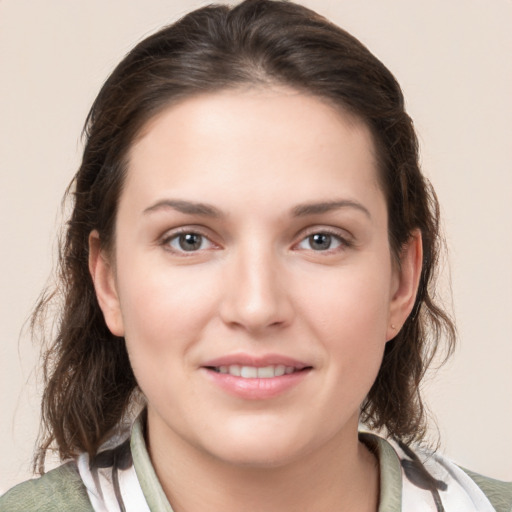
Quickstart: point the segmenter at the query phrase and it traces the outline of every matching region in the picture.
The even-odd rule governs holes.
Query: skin
[[[103,251],[96,231],[90,237],[90,269],[107,325],[114,334],[125,337],[133,370],[148,402],[148,445],[157,475],[176,512],[190,511],[329,510],[376,511],[378,501],[378,470],[375,458],[357,439],[359,409],[378,372],[386,342],[395,335],[413,307],[421,265],[421,239],[416,232],[401,255],[400,271],[390,252],[386,202],[378,181],[372,138],[367,128],[359,121],[319,99],[284,88],[255,88],[196,96],[169,107],[149,122],[130,150],[127,180],[119,203],[114,254]],[[255,357],[276,354],[304,362],[311,367],[297,385],[268,399],[247,399],[228,393],[217,385],[203,366],[208,360],[241,353]],[[198,233],[200,244],[195,251],[182,250],[179,233]],[[318,248],[311,235],[330,233],[331,243]],[[216,214],[203,209],[191,211],[188,202],[208,204]]]

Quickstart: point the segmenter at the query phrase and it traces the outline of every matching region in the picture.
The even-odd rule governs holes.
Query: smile
[[[240,399],[252,401],[272,399],[285,394],[308,380],[308,376],[312,373],[313,367],[301,361],[281,355],[252,356],[247,354],[234,354],[210,360],[201,367],[204,376],[216,387],[225,392]]]
[[[281,364],[277,365],[270,365],[262,367],[248,366],[244,366],[236,364],[228,365],[209,367],[209,369],[221,374],[226,374],[247,379],[268,379],[276,377],[280,377],[284,375],[288,375],[303,370],[292,366],[286,366]]]

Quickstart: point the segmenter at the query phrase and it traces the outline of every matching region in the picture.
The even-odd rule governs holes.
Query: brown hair
[[[91,231],[98,230],[103,248],[113,245],[116,211],[127,167],[127,153],[134,139],[150,118],[170,104],[190,95],[253,84],[282,84],[327,100],[358,117],[371,129],[377,150],[381,184],[388,203],[390,248],[397,260],[415,228],[421,230],[424,254],[420,285],[414,309],[397,336],[387,343],[381,369],[362,407],[361,419],[371,427],[385,429],[389,435],[408,441],[421,439],[425,430],[425,413],[418,386],[445,333],[449,353],[456,337],[452,321],[433,301],[434,272],[438,259],[440,239],[437,201],[432,188],[419,171],[417,138],[410,118],[405,111],[402,91],[390,71],[355,38],[307,8],[289,2],[266,0],[247,0],[235,7],[209,6],[197,10],[142,41],[120,63],[103,86],[87,118],[84,158],[68,192],[74,194],[74,207],[61,245],[58,288],[42,297],[32,320],[35,328],[56,296],[61,296],[62,304],[56,335],[45,353],[45,389],[42,405],[42,438],[37,460],[43,468],[45,451],[54,443],[63,459],[85,450],[92,455],[127,413],[137,387],[123,340],[110,334],[99,307],[88,268],[88,238]]]

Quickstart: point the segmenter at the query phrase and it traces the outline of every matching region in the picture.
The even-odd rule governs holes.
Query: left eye
[[[335,235],[328,233],[319,232],[310,235],[302,240],[298,245],[299,249],[303,249],[317,251],[326,251],[338,248],[344,243],[341,238]]]
[[[183,233],[180,233],[169,238],[165,243],[177,252],[193,252],[210,248],[213,244],[204,236],[200,234],[192,232],[187,232]]]

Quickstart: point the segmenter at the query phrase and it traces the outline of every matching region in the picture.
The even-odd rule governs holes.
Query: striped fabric
[[[415,450],[399,442],[391,442],[370,433],[361,433],[360,438],[378,457],[380,469],[380,497],[379,512],[500,512],[512,506],[512,485],[501,487],[511,493],[510,502],[506,496],[501,498],[503,508],[494,508],[482,490],[466,472],[442,456]],[[95,512],[172,512],[172,508],[165,495],[153,469],[144,441],[143,422],[140,417],[133,426],[131,437],[103,450],[91,461],[85,453],[78,460],[78,469]]]

